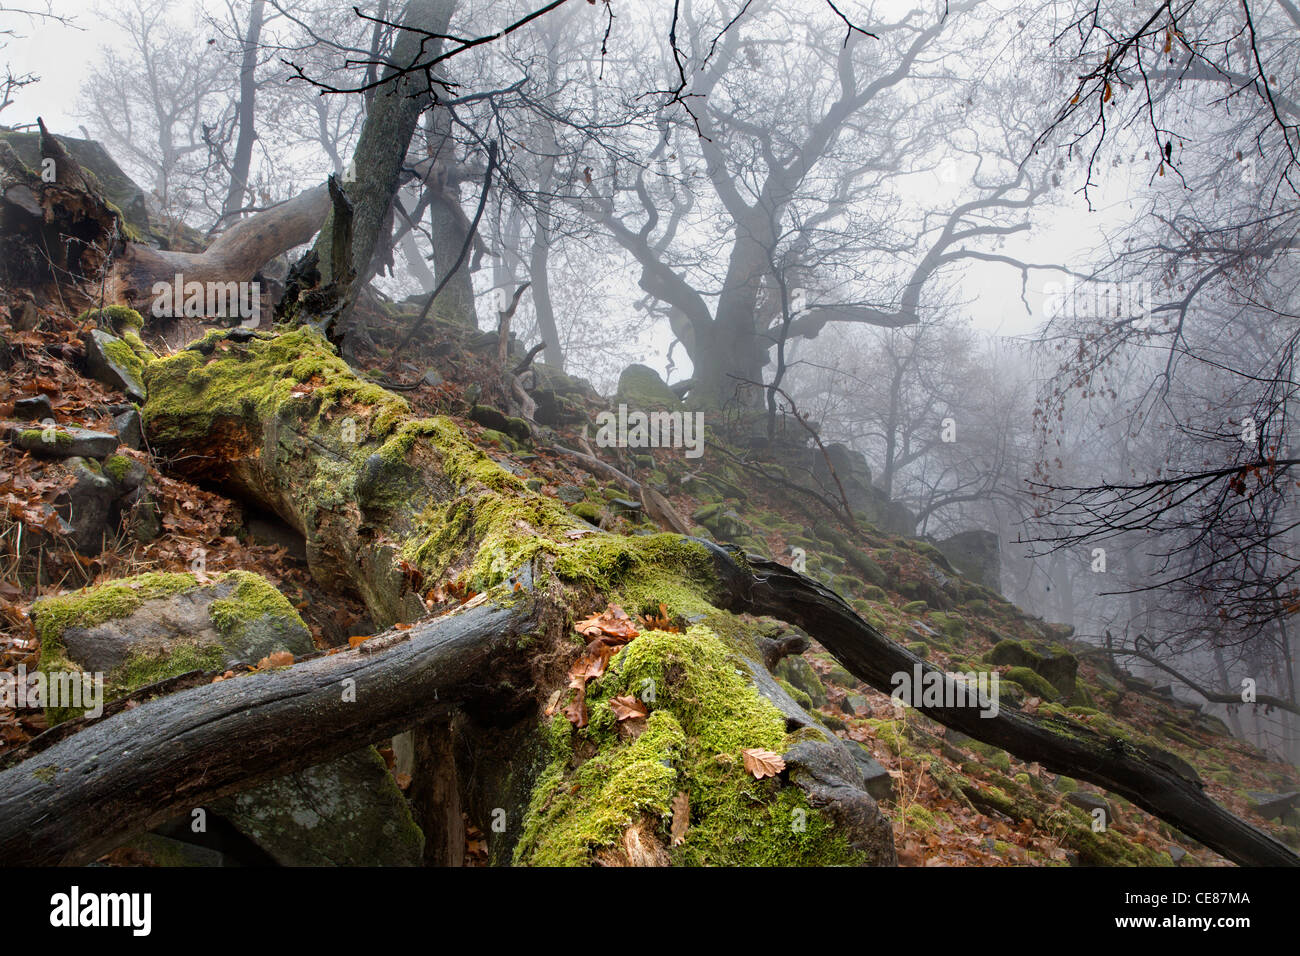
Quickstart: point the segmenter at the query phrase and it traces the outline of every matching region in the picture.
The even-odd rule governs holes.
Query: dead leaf
[[[599,637],[616,644],[627,643],[636,638],[639,634],[625,611],[617,605],[611,604],[603,612],[576,623],[574,629],[589,639]]]
[[[774,752],[760,748],[742,749],[742,755],[745,768],[758,779],[776,775],[785,769],[786,765],[782,756]]]
[[[263,658],[259,661],[257,666],[259,670],[263,670],[278,667],[289,666],[294,663],[294,656],[291,652],[285,651],[277,651]]]
[[[677,846],[683,844],[689,825],[689,798],[687,793],[679,792],[672,801],[673,816],[671,826],[671,846]]]
[[[610,705],[618,721],[647,717],[649,710],[638,697],[628,695],[611,698]]]
[[[584,728],[588,722],[588,713],[585,700],[585,684],[577,689],[575,700],[568,705],[564,711],[565,716],[578,728]]]

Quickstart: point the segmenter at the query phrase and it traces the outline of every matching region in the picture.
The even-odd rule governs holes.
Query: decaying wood
[[[521,601],[508,610],[487,604],[413,626],[409,639],[373,655],[348,651],[265,673],[255,673],[161,697],[100,722],[0,774],[0,865],[74,865],[88,863],[133,835],[212,800],[284,774],[322,763],[444,714],[487,707],[503,712],[518,706],[517,677],[505,669],[506,649],[514,636],[528,630],[529,604]]]

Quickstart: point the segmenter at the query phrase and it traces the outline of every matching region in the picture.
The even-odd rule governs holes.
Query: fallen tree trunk
[[[1300,865],[1300,860],[1290,848],[1227,811],[1205,795],[1199,780],[1190,779],[1166,754],[1138,750],[1119,738],[1102,735],[1072,720],[1036,718],[1015,710],[999,709],[995,717],[970,704],[954,706],[929,705],[917,700],[911,706],[940,723],[1055,772],[1089,781],[1120,795],[1241,865]],[[802,627],[824,645],[852,674],[887,695],[899,686],[895,675],[912,675],[917,671],[941,675],[949,688],[954,680],[874,629],[834,592],[783,565],[751,555],[739,558],[709,544],[719,576],[719,605],[734,611],[776,616]],[[961,700],[955,690],[945,700]]]
[[[892,862],[886,827],[830,739],[814,759],[805,750],[816,728],[768,677],[735,684],[746,643],[729,611],[766,614],[801,625],[860,678],[888,693],[895,674],[930,667],[868,626],[834,593],[776,563],[739,556],[683,536],[624,537],[597,533],[482,455],[447,419],[413,419],[404,400],[356,377],[318,332],[303,329],[271,338],[241,330],[216,334],[145,369],[150,398],[143,411],[152,448],[177,458],[175,470],[276,512],[305,536],[311,573],[326,586],[358,593],[379,623],[424,618],[433,582],[456,582],[507,605],[518,587],[532,595],[527,637],[478,656],[479,678],[461,672],[453,740],[425,751],[458,754],[453,772],[462,804],[485,833],[494,806],[523,818],[493,853],[499,862],[592,862],[596,854],[615,854],[621,862],[668,860],[667,846],[648,852],[678,790],[690,794],[691,806],[720,808],[695,820],[683,851],[690,862]],[[1052,769],[1115,790],[1240,864],[1296,864],[1290,850],[1213,804],[1173,763],[1067,721],[1042,721],[1009,710],[983,719],[978,708],[920,705],[918,710],[953,728]],[[215,733],[184,761],[149,745],[148,704],[105,720],[0,775],[0,808],[28,804],[23,826],[0,825],[0,846],[15,859],[50,859],[32,841],[54,800],[65,825],[84,835],[131,803],[96,775],[57,774],[57,787],[32,774],[65,762],[55,752],[86,762],[107,740],[115,741],[115,781],[146,780],[154,792],[206,793],[207,760],[222,768],[216,784],[225,793],[259,781],[265,767],[292,768],[269,755],[242,770],[214,755],[216,748],[243,754]],[[703,622],[684,634],[645,634],[629,645],[589,701],[593,722],[579,754],[569,735],[541,729],[557,707],[575,654],[569,623],[601,595],[644,613],[659,606]],[[301,743],[278,732],[257,687],[282,690],[259,675],[176,694],[149,713],[175,713],[174,731],[206,726],[205,707],[243,735],[258,725],[282,757]],[[352,749],[401,725],[447,714],[442,706],[416,707],[404,685],[424,678],[384,668],[400,700],[393,709],[370,698],[347,718],[327,707],[310,731],[348,735],[340,743],[315,743],[308,761]],[[782,748],[793,767],[776,792],[831,821],[791,845],[770,822],[789,810],[725,761],[737,759],[703,740],[736,740],[736,747]],[[660,688],[646,733],[633,746],[621,736],[604,694],[633,694],[647,672]],[[600,801],[621,799],[615,780],[590,776],[636,757],[647,749],[632,778],[661,781],[596,826],[582,815]],[[494,708],[493,673],[504,666],[528,705],[519,720],[459,718]],[[318,693],[343,655],[292,667],[304,670],[304,694]],[[117,836],[154,818],[139,809]],[[759,684],[784,718],[754,696]],[[353,721],[365,722],[369,736],[358,740]],[[574,721],[584,723],[587,708],[574,704]],[[752,825],[748,840],[733,836]]]
[[[507,608],[486,604],[367,641],[356,649],[266,673],[251,674],[158,698],[87,728],[0,775],[0,865],[75,865],[90,862],[134,835],[213,799],[356,750],[419,723],[458,710],[487,708],[501,719],[532,703],[516,689],[528,685],[527,674],[510,673],[510,647],[530,626],[530,604],[522,600]]]

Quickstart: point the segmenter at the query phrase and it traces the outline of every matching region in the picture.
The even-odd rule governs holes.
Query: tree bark
[[[129,301],[149,315],[154,283],[161,282],[171,285],[180,274],[183,281],[214,282],[249,281],[266,262],[293,247],[308,242],[320,229],[330,203],[327,185],[322,183],[277,206],[240,221],[218,236],[203,253],[188,253],[160,250],[138,243],[130,243],[105,284],[108,301]]]
[[[253,143],[256,137],[255,126],[256,73],[258,45],[264,16],[265,0],[253,0],[250,8],[249,21],[244,41],[240,75],[240,97],[238,109],[238,132],[231,170],[231,182],[223,205],[222,220],[239,218],[246,198]]]
[[[339,302],[338,321],[345,321],[361,288],[371,277],[370,268],[383,226],[399,184],[400,174],[418,118],[428,104],[428,91],[420,85],[424,80],[420,72],[397,75],[389,68],[387,82],[377,90],[363,125],[345,187],[354,211],[354,226],[350,254],[353,275],[335,291]],[[457,0],[410,0],[401,18],[404,27],[394,44],[390,62],[403,69],[436,56],[441,47],[440,41],[429,40],[424,34],[445,34]],[[314,247],[322,272],[322,284],[327,286],[336,279],[327,266],[333,260],[328,222]]]
[[[439,295],[438,311],[454,322],[474,327],[478,325],[471,274],[470,257],[462,254],[470,238],[470,223],[460,205],[459,185],[460,179],[453,171],[455,143],[451,136],[450,119],[445,108],[434,107],[429,116],[427,133],[433,158],[433,172],[428,180],[430,221],[434,268],[438,281],[445,283]]]

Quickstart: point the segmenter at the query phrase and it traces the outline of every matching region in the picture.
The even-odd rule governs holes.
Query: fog
[[[257,0],[226,5],[140,0],[98,5],[56,1],[27,13],[0,8],[7,76],[0,125],[99,142],[141,190],[160,250],[194,248],[332,178],[346,187],[373,175],[360,134],[378,99],[399,95],[418,105],[418,118],[364,277],[372,311],[436,296],[435,315],[457,311],[484,332],[507,328],[518,352],[611,393],[628,363],[647,364],[694,407],[738,426],[736,442],[757,460],[787,445],[850,450],[866,462],[862,502],[826,481],[820,495],[892,532],[936,543],[967,534],[1003,596],[1072,635],[1118,669],[1222,718],[1239,737],[1300,765],[1298,527],[1296,462],[1297,225],[1300,221],[1300,14],[1293,3],[1100,5],[1080,0],[877,2],[686,0],[676,3],[421,0],[343,4],[321,0]],[[276,294],[292,281],[304,245],[282,250],[257,274]],[[345,357],[385,342],[359,319],[340,331]],[[396,23],[427,23],[417,57],[402,62]],[[400,95],[382,80],[404,72]]]

